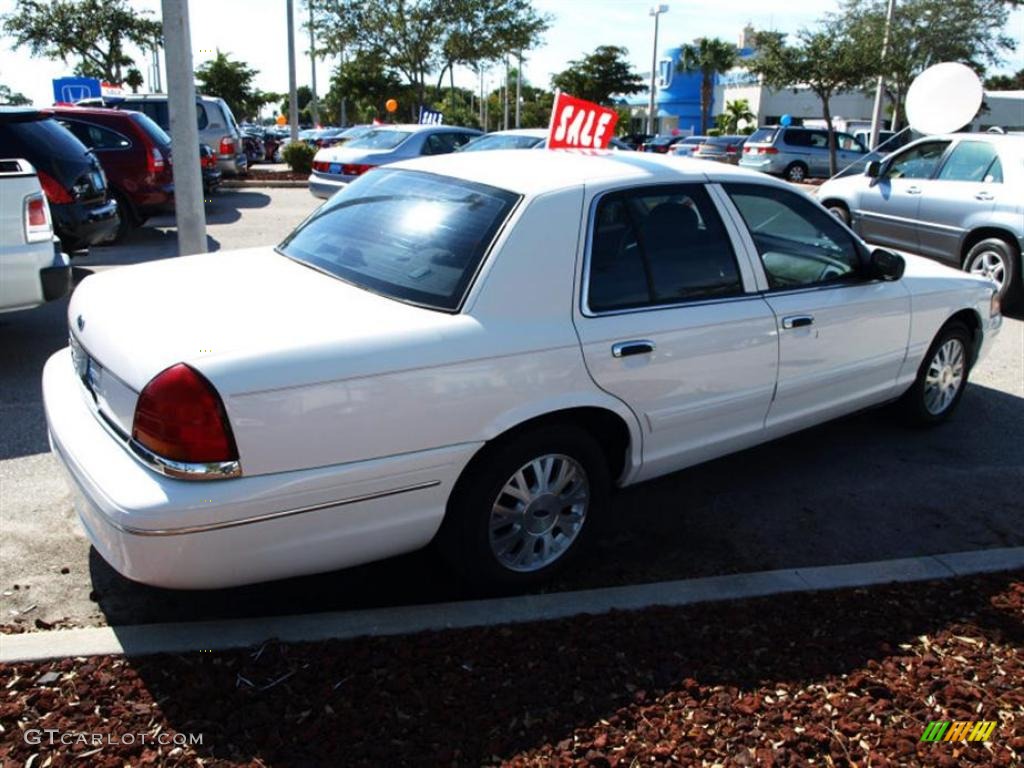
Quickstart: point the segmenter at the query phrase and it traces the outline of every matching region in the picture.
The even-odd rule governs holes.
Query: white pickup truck
[[[0,159],[0,313],[30,308],[61,297],[68,293],[71,280],[70,262],[66,254],[62,253],[53,232],[50,211],[35,170],[25,159]]]

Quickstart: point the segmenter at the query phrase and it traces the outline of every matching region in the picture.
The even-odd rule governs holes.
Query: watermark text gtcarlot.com
[[[57,729],[26,729],[23,733],[24,742],[31,745],[68,746],[79,744],[98,747],[105,746],[149,745],[170,746],[202,746],[204,734],[159,732],[155,733],[110,733],[64,732]]]

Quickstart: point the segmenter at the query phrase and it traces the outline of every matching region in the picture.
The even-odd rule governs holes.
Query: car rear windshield
[[[347,144],[346,148],[383,149],[391,149],[396,147],[408,138],[412,134],[407,131],[386,129],[382,130],[374,130],[363,136],[351,141]]]
[[[169,147],[171,144],[171,138],[159,125],[143,113],[139,112],[131,112],[130,117],[149,137],[154,143],[161,147]]]
[[[777,129],[773,128],[762,128],[757,130],[747,138],[747,143],[772,143],[776,137]]]
[[[522,135],[505,135],[501,136],[486,136],[472,141],[460,147],[455,151],[474,151],[508,149],[528,149],[534,147],[545,140],[541,137]]]
[[[414,171],[380,169],[369,172],[338,192],[279,246],[280,253],[353,284],[391,298],[439,310],[456,311],[489,247],[520,197],[512,192],[476,183]]]

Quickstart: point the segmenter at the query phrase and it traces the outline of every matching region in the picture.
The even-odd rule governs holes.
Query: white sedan
[[[367,173],[335,195],[277,247],[209,254],[121,268],[86,278],[69,303],[71,345],[48,360],[42,382],[52,447],[66,466],[82,523],[96,549],[118,572],[141,582],[176,588],[223,587],[347,567],[417,549],[433,541],[452,565],[475,584],[521,589],[543,580],[579,551],[607,511],[611,491],[754,445],[857,410],[893,401],[911,421],[933,425],[955,411],[972,368],[1002,325],[992,282],[921,259],[874,251],[812,199],[777,180],[731,167],[643,154],[497,151],[483,164],[473,152],[413,160]]]

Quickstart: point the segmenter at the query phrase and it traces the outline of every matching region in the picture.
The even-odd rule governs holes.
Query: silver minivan
[[[747,138],[738,165],[783,177],[790,181],[799,183],[810,177],[829,177],[829,148],[827,130],[797,127],[767,126],[760,128]],[[837,171],[863,158],[867,150],[860,140],[848,133],[836,131],[836,141]]]
[[[818,189],[819,200],[868,242],[927,256],[976,274],[987,276],[999,286],[1001,299],[1022,293],[1021,253],[1024,248],[1024,136],[966,133],[922,137],[880,161],[869,162],[865,173],[832,179]]]
[[[199,142],[210,146],[216,155],[219,169],[227,175],[239,175],[247,172],[247,158],[245,154],[241,131],[230,108],[222,98],[197,94],[196,101]],[[170,133],[170,120],[167,94],[129,94],[116,97],[88,98],[75,103],[80,106],[107,107],[142,112],[159,125],[166,132]]]

